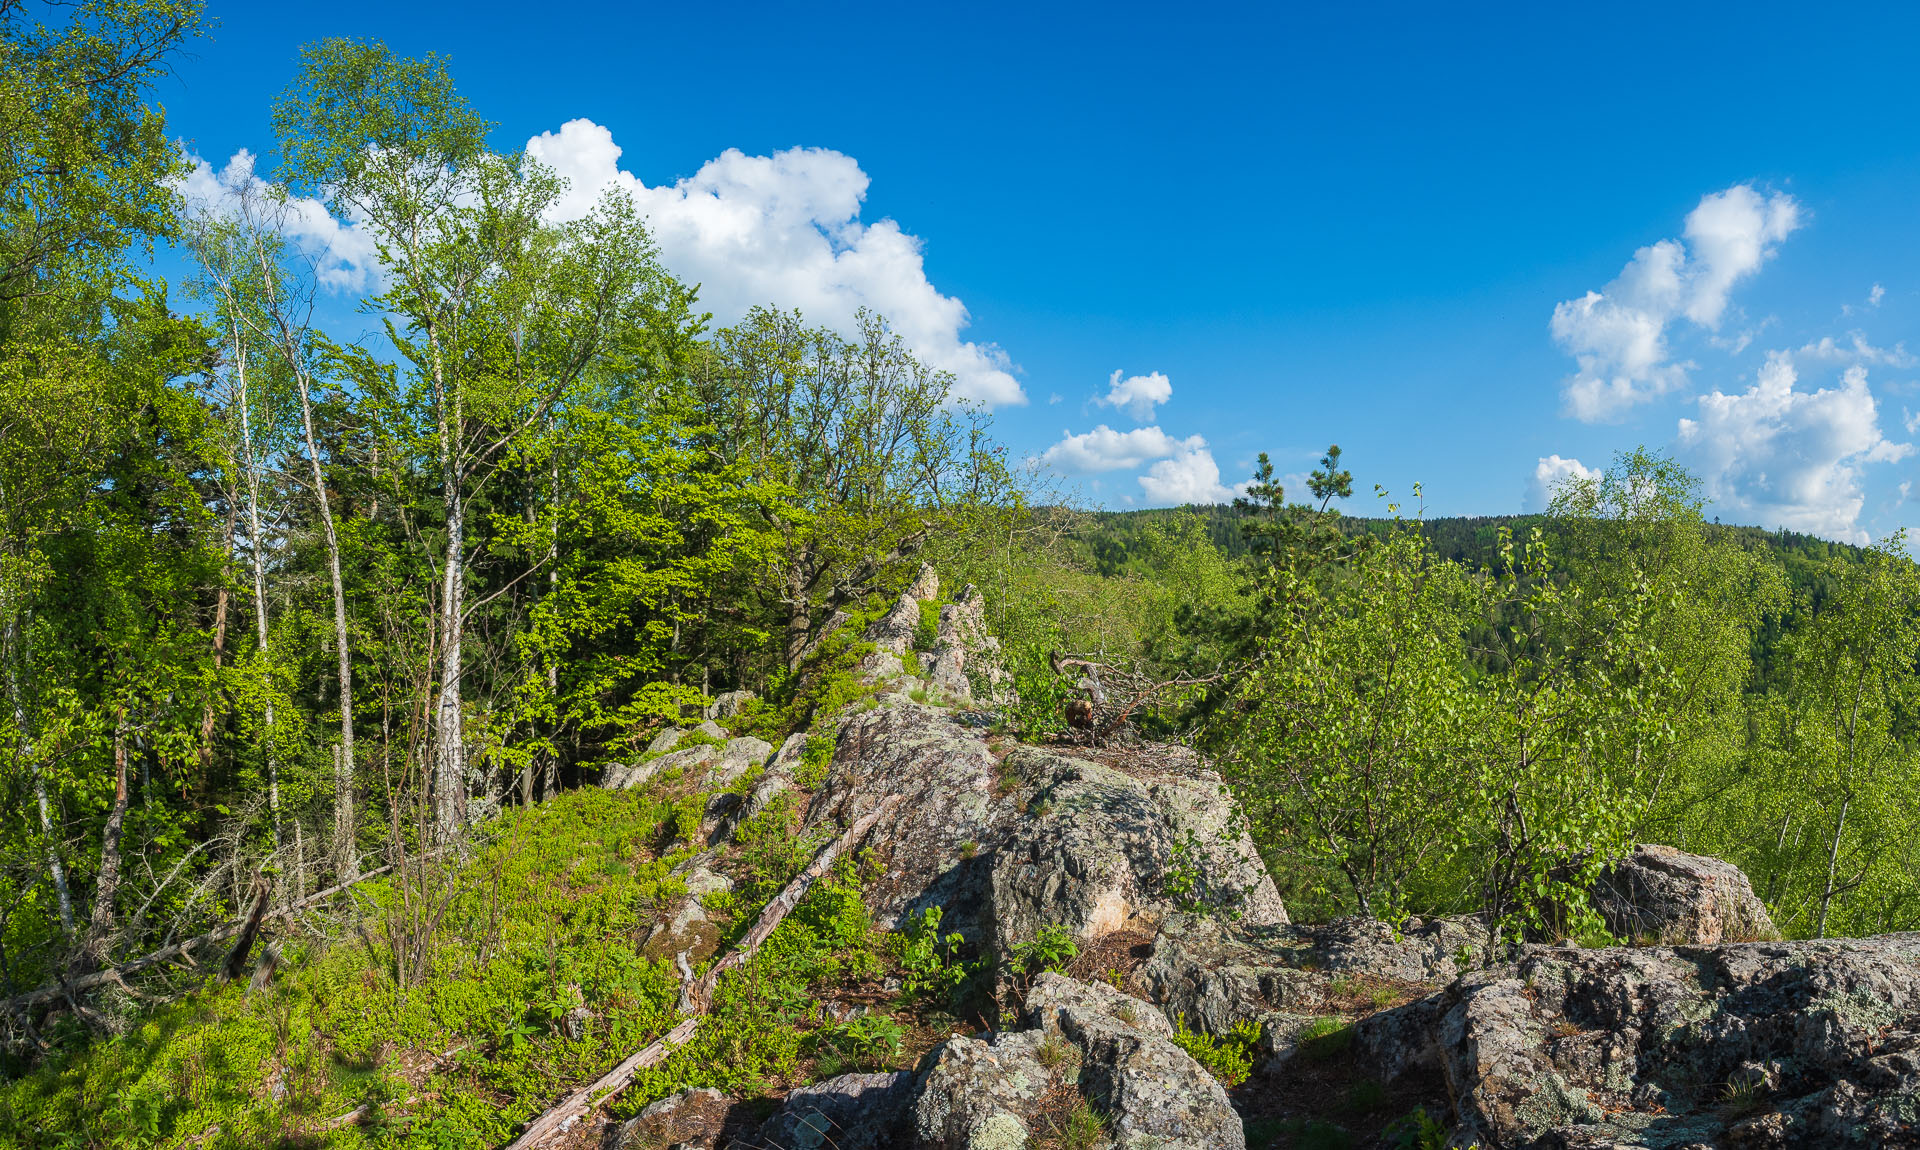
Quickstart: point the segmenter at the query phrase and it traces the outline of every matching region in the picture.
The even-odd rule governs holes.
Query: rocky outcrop
[[[953,602],[941,606],[935,644],[928,666],[929,680],[956,700],[975,702],[975,682],[980,686],[978,701],[1001,706],[1012,699],[1012,678],[1006,669],[998,640],[987,632],[984,596],[970,583]]]
[[[1129,773],[1093,761],[1021,747],[1007,754],[1000,769],[1019,780],[1024,813],[991,858],[991,913],[994,946],[1003,954],[1050,926],[1065,926],[1082,944],[1122,929],[1151,933],[1169,913],[1200,908],[1256,926],[1287,922],[1286,910],[1251,841],[1237,824],[1236,810],[1219,777],[1182,755],[1167,758],[1160,769]]]
[[[671,770],[687,773],[705,771],[704,779],[711,785],[724,786],[743,776],[747,771],[766,762],[773,749],[770,743],[751,737],[728,738],[726,732],[710,721],[694,729],[707,738],[721,740],[719,746],[705,740],[680,750],[679,745],[688,733],[675,729],[664,730],[650,745],[648,757],[633,765],[610,764],[603,778],[603,785],[610,789],[627,789],[640,786]]]
[[[1114,1147],[1163,1150],[1244,1149],[1242,1126],[1221,1085],[1173,1042],[1169,1028],[1150,1006],[1105,987],[1043,973],[1026,999],[1030,1030],[998,1033],[987,1039],[954,1038],[937,1051],[921,1078],[913,1111],[913,1145],[928,1150],[1016,1150],[1053,1133],[1075,1098],[1092,1101],[1105,1118],[1107,1135]]]
[[[733,690],[720,693],[704,710],[704,718],[708,720],[717,720],[730,718],[739,713],[741,709],[758,698],[755,692],[748,690]]]
[[[1913,1146],[1920,1136],[1920,934],[1852,940],[1724,945],[1714,947],[1581,949],[1528,947],[1515,965],[1467,976],[1448,989],[1440,1033],[1449,1088],[1457,1101],[1461,1144],[1474,1138],[1491,1147],[1766,1147]]]
[[[1182,913],[1161,924],[1149,959],[1133,974],[1134,981],[1170,1019],[1183,1019],[1189,1029],[1223,1035],[1242,1023],[1257,1023],[1262,1030],[1257,1052],[1273,1063],[1291,1057],[1303,1032],[1319,1018],[1365,1012],[1354,1033],[1362,1055],[1377,1075],[1391,1080],[1415,1066],[1437,1064],[1438,1003],[1426,999],[1462,972],[1485,964],[1485,935],[1474,920],[1410,919],[1398,931],[1377,920],[1351,918],[1320,926],[1256,925]],[[1404,1006],[1382,1011],[1367,1000],[1377,990],[1386,1000],[1415,999]]]
[[[1051,1070],[1040,1062],[1044,1035],[1037,1031],[1001,1032],[986,1038],[954,1037],[938,1050],[916,1088],[911,1146],[933,1150],[1022,1150],[1034,1134],[1033,1121],[1055,1081]]]
[[[1179,1046],[1176,1027],[1222,1036],[1258,1024],[1256,1088],[1276,1096],[1323,1088],[1336,1072],[1430,1106],[1444,1094],[1455,1108],[1454,1144],[1489,1149],[1920,1146],[1920,934],[1841,942],[1746,942],[1776,933],[1744,875],[1727,863],[1647,844],[1609,869],[1591,893],[1610,930],[1645,947],[1527,947],[1491,967],[1484,924],[1471,918],[1293,924],[1219,776],[1181,748],[1129,747],[1063,751],[1005,745],[983,734],[990,717],[916,702],[898,689],[926,603],[939,591],[930,569],[866,635],[877,647],[883,692],[837,720],[832,760],[803,812],[803,833],[846,826],[898,795],[896,811],[866,844],[877,873],[861,886],[877,924],[894,929],[908,913],[937,905],[969,956],[1007,956],[1050,928],[1063,928],[1113,984],[998,968],[999,1007],[1022,1006],[1005,1030],[945,1040],[910,1073],[849,1075],[795,1090],[752,1139],[696,1129],[700,1115],[732,1113],[708,1091],[664,1099],[622,1130],[623,1145],[834,1147],[1002,1148],[1048,1144],[1075,1105],[1097,1111],[1112,1147],[1244,1147],[1240,1123],[1222,1086]],[[678,730],[657,739],[646,762],[608,772],[608,786],[633,786],[673,769],[722,790],[706,812],[707,851],[686,863],[687,892],[648,942],[650,955],[698,964],[717,935],[702,902],[727,886],[725,844],[743,822],[791,791],[808,737],[689,746]],[[943,608],[928,671],[938,700],[968,700],[982,684],[997,692],[982,600],[971,587]],[[826,1013],[840,1021],[877,1006],[870,999]]]
[[[1026,995],[1022,1022],[1029,1028],[1060,1034],[1064,1019],[1070,1012],[1082,1016],[1105,1014],[1147,1033],[1171,1039],[1175,1029],[1154,1006],[1104,983],[1084,982],[1046,971],[1037,977]]]
[[[825,780],[806,811],[806,826],[849,825],[891,794],[905,797],[888,829],[870,844],[885,871],[868,886],[868,903],[878,922],[891,929],[907,911],[932,906],[948,908],[947,927],[978,936],[986,851],[1003,837],[1015,811],[998,801],[997,764],[980,734],[941,708],[917,704],[900,695],[887,695],[875,709],[850,716],[838,729],[834,755]]]
[[[713,895],[731,892],[734,885],[730,878],[711,869],[704,857],[691,864],[682,877],[687,891],[671,915],[655,923],[644,946],[644,952],[655,958],[668,958],[685,952],[693,963],[704,961],[715,953],[720,935],[719,927],[712,922],[704,901]]]
[[[1763,904],[1754,893],[1747,876],[1731,863],[1654,844],[1643,844],[1602,874],[1591,891],[1592,902],[1612,934],[1629,943],[1674,945],[1775,940],[1780,936]]]
[[[847,1074],[798,1089],[789,1094],[780,1110],[761,1127],[755,1137],[742,1145],[779,1150],[893,1150],[904,1136],[916,1079],[912,1072]]]
[[[877,651],[899,657],[913,649],[913,641],[921,620],[920,603],[934,601],[938,595],[939,583],[938,576],[930,565],[923,564],[913,584],[902,594],[888,614],[869,626],[863,637],[874,645]]]
[[[889,794],[905,795],[899,817],[873,847],[886,872],[869,887],[869,903],[879,921],[890,928],[908,911],[939,905],[947,912],[943,925],[1002,955],[1051,926],[1062,926],[1084,944],[1121,929],[1149,932],[1169,914],[1200,907],[1256,926],[1287,921],[1285,907],[1243,829],[1220,778],[1189,755],[1173,754],[1129,771],[1032,748],[1015,748],[998,763],[977,730],[949,711],[888,694],[875,709],[849,717],[839,729],[834,759],[807,812],[807,825],[846,824]]]

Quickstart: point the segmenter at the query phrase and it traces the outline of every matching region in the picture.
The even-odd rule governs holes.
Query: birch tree
[[[470,783],[463,684],[470,564],[470,502],[518,441],[542,425],[553,407],[603,353],[613,333],[628,320],[639,288],[660,273],[632,202],[615,194],[577,224],[550,220],[565,183],[523,153],[498,154],[486,149],[487,126],[457,93],[441,61],[397,59],[383,45],[334,40],[307,49],[297,82],[275,107],[274,122],[295,186],[318,194],[370,230],[386,277],[386,289],[371,300],[409,377],[407,407],[422,418],[415,440],[439,485],[444,538],[438,558],[438,655],[432,783],[435,834],[444,842],[465,827]]]

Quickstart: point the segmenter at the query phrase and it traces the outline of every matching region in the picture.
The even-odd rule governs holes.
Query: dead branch
[[[697,980],[685,986],[679,1008],[687,1017],[653,1043],[628,1058],[592,1084],[577,1091],[533,1121],[507,1150],[532,1150],[582,1120],[595,1106],[623,1090],[639,1070],[660,1064],[674,1050],[692,1039],[702,1018],[711,1009],[713,992],[722,973],[746,964],[811,887],[849,847],[864,837],[872,827],[901,803],[901,796],[892,796],[852,824],[841,836],[821,849],[810,864],[771,901],[742,940]]]
[[[0,1001],[0,1013],[11,1013],[80,993],[100,985],[119,982],[127,976],[176,960],[198,966],[191,954],[193,950],[234,937],[247,925],[243,919],[169,946],[109,969],[84,976],[63,984],[52,984]],[[288,916],[325,900],[360,883],[382,875],[391,869],[390,865],[371,870],[351,882],[340,884],[278,909],[268,911],[261,916],[262,922]]]
[[[1169,692],[1216,683],[1225,677],[1224,671],[1201,677],[1181,676],[1164,680],[1114,664],[1051,652],[1050,661],[1055,673],[1065,676],[1071,668],[1083,669],[1084,677],[1074,684],[1074,689],[1083,693],[1084,720],[1076,722],[1074,713],[1068,716],[1070,724],[1087,731],[1090,741],[1098,743],[1127,724],[1141,707]]]

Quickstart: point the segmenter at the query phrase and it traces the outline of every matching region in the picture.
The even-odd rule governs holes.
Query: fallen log
[[[576,1091],[532,1122],[506,1150],[533,1150],[585,1118],[592,1108],[623,1090],[639,1070],[658,1065],[674,1050],[691,1040],[711,1006],[713,993],[721,974],[747,963],[811,887],[849,847],[864,837],[879,820],[899,805],[901,796],[892,796],[852,824],[841,836],[821,849],[810,864],[768,903],[746,935],[702,976],[684,987],[678,1010],[688,1016],[661,1037],[588,1086]]]
[[[0,1013],[9,1013],[66,997],[104,984],[121,982],[125,977],[178,959],[195,968],[200,964],[191,956],[193,950],[234,937],[245,930],[251,915],[205,933],[150,953],[134,960],[60,984],[50,984],[0,1001]],[[289,916],[391,870],[390,864],[367,872],[354,880],[331,887],[283,907],[265,912],[260,918],[262,922]]]

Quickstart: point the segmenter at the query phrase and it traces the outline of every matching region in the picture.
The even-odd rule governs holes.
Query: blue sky
[[[334,35],[380,38],[405,55],[440,51],[504,149],[537,145],[582,193],[622,183],[655,214],[664,254],[724,321],[752,301],[797,305],[832,323],[863,302],[888,313],[974,394],[995,402],[1000,433],[1020,454],[1045,459],[1088,499],[1119,507],[1223,494],[1265,449],[1282,472],[1303,474],[1328,442],[1341,442],[1361,489],[1424,487],[1429,514],[1501,513],[1537,504],[1543,482],[1641,443],[1674,451],[1704,476],[1720,516],[1863,540],[1909,522],[1920,394],[1920,225],[1920,138],[1910,60],[1920,9],[1517,5],[1463,16],[1431,6],[898,7],[406,4],[242,5],[212,0],[219,27],[160,91],[174,131],[216,171],[240,148],[271,154],[268,110],[304,41]]]

